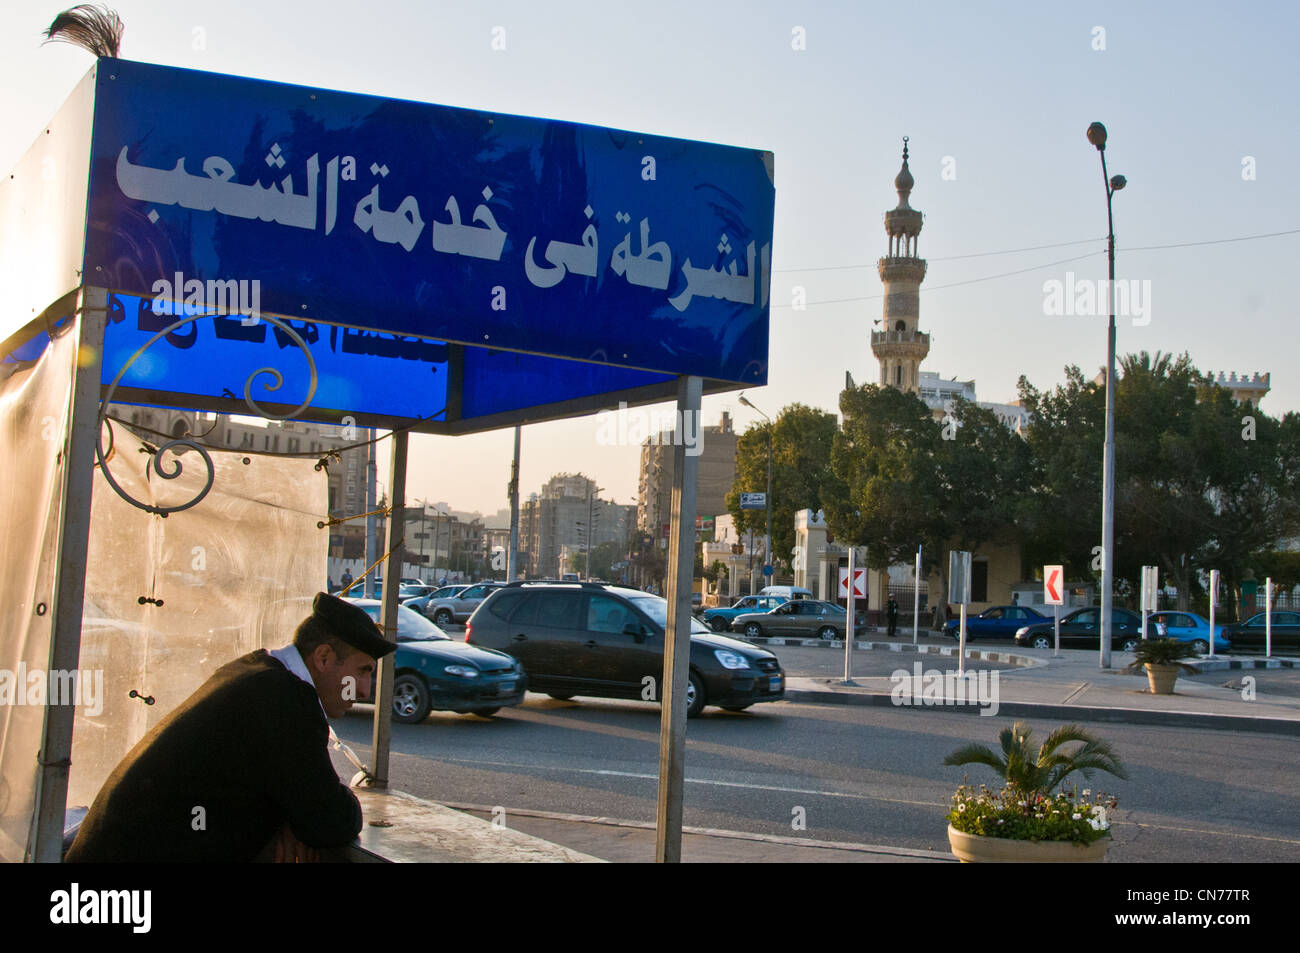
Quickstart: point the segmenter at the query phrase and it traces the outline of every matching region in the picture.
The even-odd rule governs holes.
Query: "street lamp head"
[[[1087,139],[1092,144],[1100,151],[1104,150],[1107,138],[1107,131],[1103,124],[1099,122],[1094,122],[1088,127],[1087,134]]]
[[[744,396],[742,391],[738,396],[738,400],[742,405],[755,409],[751,403]]]
[[[1112,192],[1121,190],[1127,185],[1126,178],[1122,175],[1115,175],[1110,180],[1110,185]]]

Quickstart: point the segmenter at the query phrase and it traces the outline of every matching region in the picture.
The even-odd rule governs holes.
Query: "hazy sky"
[[[1049,315],[1044,282],[1105,277],[1105,203],[1097,154],[1084,137],[1090,121],[1104,121],[1110,133],[1106,161],[1130,183],[1116,198],[1117,278],[1137,282],[1145,313],[1119,319],[1119,351],[1187,351],[1202,370],[1274,373],[1265,411],[1300,410],[1294,289],[1300,234],[1226,243],[1222,240],[1300,229],[1300,141],[1294,44],[1300,17],[1292,4],[1126,3],[574,3],[282,2],[121,0],[125,58],[403,98],[570,120],[770,150],[775,153],[776,223],[773,257],[770,384],[746,395],[769,415],[796,401],[835,411],[846,369],[860,382],[878,379],[868,337],[882,306],[875,262],[886,250],[881,213],[894,206],[902,136],[910,136],[913,205],[927,215],[918,250],[930,263],[921,298],[920,327],[934,335],[924,370],[976,380],[980,400],[1013,400],[1021,373],[1041,388],[1060,382],[1065,363],[1093,373],[1105,360],[1105,317]],[[10,0],[0,36],[0,169],[10,169],[92,63],[89,54],[65,45],[40,46],[39,32],[65,4]],[[505,504],[512,434],[506,431],[472,438],[413,437],[408,495],[492,513]],[[595,417],[525,428],[520,489],[535,492],[555,471],[587,472],[618,502],[635,501],[638,448],[599,445]],[[732,395],[704,399],[705,424],[730,409],[742,428],[758,418]],[[494,27],[504,27],[505,50],[492,49]],[[791,307],[801,287],[807,309]]]

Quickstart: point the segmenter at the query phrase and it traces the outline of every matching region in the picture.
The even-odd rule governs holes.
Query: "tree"
[[[766,423],[753,426],[738,438],[736,456],[736,475],[732,490],[726,497],[726,505],[740,532],[752,531],[759,538],[766,532],[766,512],[762,510],[740,510],[740,492],[767,492],[768,436],[772,435],[772,546],[774,557],[788,565],[795,542],[794,515],[801,509],[819,510],[842,497],[846,490],[832,468],[831,453],[838,427],[835,414],[796,403],[783,409],[771,426]]]
[[[879,570],[896,563],[910,563],[919,543],[923,546],[923,573],[936,574],[946,582],[947,549],[976,550],[984,543],[1010,538],[1022,499],[1030,484],[1031,465],[1029,448],[990,411],[959,399],[940,423],[925,402],[914,395],[891,388],[868,385],[840,394],[844,423],[833,450],[833,467],[847,489],[843,500],[827,507],[828,526],[840,538],[868,546],[868,565]]]

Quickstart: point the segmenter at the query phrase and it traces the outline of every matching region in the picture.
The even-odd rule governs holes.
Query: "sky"
[[[926,214],[918,252],[930,262],[921,293],[920,326],[933,340],[922,370],[975,380],[980,401],[1012,401],[1021,374],[1041,389],[1061,383],[1068,363],[1092,374],[1106,362],[1106,315],[1052,314],[1048,284],[1105,278],[1106,212],[1100,161],[1084,134],[1091,121],[1106,123],[1108,170],[1129,180],[1114,200],[1118,276],[1140,296],[1118,323],[1118,352],[1188,352],[1200,370],[1273,373],[1263,409],[1273,415],[1300,409],[1293,277],[1300,254],[1300,126],[1293,42],[1300,28],[1300,8],[1290,4],[1218,5],[1198,2],[1078,3],[661,2],[643,5],[579,3],[284,2],[123,0],[114,6],[125,23],[123,58],[422,101],[560,119],[769,150],[775,154],[776,213],[772,260],[769,384],[745,395],[770,417],[794,401],[835,412],[847,370],[859,384],[879,379],[869,335],[883,305],[875,261],[887,251],[882,214],[895,205],[903,135],[909,138],[913,206]],[[92,63],[89,53],[38,36],[63,5],[8,0],[0,45],[0,169],[12,168]],[[505,505],[513,435],[507,430],[467,437],[412,436],[407,496],[491,514]],[[638,447],[605,445],[597,417],[524,427],[520,490],[525,497],[557,472],[586,472],[618,503],[636,500]],[[740,430],[762,419],[730,393],[703,399],[706,426],[728,409]]]

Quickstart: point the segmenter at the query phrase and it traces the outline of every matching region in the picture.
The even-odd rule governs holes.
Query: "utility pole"
[[[507,558],[506,582],[514,582],[517,576],[519,517],[519,467],[520,461],[521,427],[517,425],[514,429],[514,450],[508,492],[510,511],[510,529]]]

